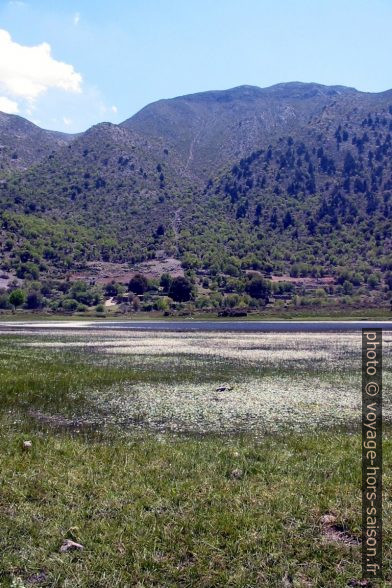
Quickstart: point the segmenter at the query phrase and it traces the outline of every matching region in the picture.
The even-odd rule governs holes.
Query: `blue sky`
[[[109,2],[101,0],[25,0],[0,0],[0,109],[17,113],[47,128],[71,132],[83,130],[100,121],[120,122],[154,100],[205,90],[229,88],[243,84],[266,86],[285,81],[298,81],[348,85],[364,91],[381,91],[392,88],[392,69],[390,65],[392,8],[392,0],[113,0]]]

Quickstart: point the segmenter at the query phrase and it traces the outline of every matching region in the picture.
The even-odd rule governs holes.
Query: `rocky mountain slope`
[[[72,141],[75,136],[68,134],[52,131],[45,130],[19,116],[7,114],[0,112],[0,174],[10,170],[16,170],[25,169],[49,156],[52,152]]]
[[[260,147],[266,147],[281,136],[298,134],[321,118],[326,122],[330,119],[339,119],[355,109],[364,114],[392,101],[392,93],[374,94],[361,93],[352,88],[293,82],[265,88],[242,86],[230,90],[206,92],[159,101],[147,106],[135,115],[122,123],[123,127],[141,132],[146,135],[171,142],[178,152],[186,170],[196,176],[206,178],[224,166],[239,160]]]

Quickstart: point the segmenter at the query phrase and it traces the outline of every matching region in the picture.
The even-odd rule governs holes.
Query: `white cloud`
[[[17,102],[13,101],[6,97],[2,96],[0,96],[0,111],[3,112],[10,114],[14,114],[18,113],[19,110]]]
[[[63,119],[63,123],[64,121],[65,126],[70,126],[72,123],[72,119],[71,119],[68,117],[64,116]]]
[[[33,47],[21,45],[13,41],[10,35],[6,30],[0,29],[0,90],[14,98],[24,99],[31,103],[39,96],[51,88],[56,88],[70,92],[81,92],[82,76],[76,72],[73,66],[54,59],[51,55],[51,47],[47,42]]]
[[[111,107],[111,111],[114,113],[117,113],[118,111],[117,107],[114,105]]]
[[[74,14],[73,21],[74,25],[77,26],[79,24],[80,20],[80,14],[81,13],[77,12]]]

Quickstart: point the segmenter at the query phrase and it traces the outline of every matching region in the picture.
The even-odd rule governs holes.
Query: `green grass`
[[[49,312],[20,310],[15,312],[5,311],[0,312],[0,321],[63,321],[103,321],[108,320],[112,321],[145,320],[161,320],[169,322],[189,320],[191,316],[194,320],[233,321],[250,321],[263,320],[267,321],[274,320],[319,320],[323,321],[340,320],[391,320],[391,311],[389,307],[382,308],[378,307],[365,309],[339,307],[335,308],[306,308],[302,309],[292,308],[285,310],[274,308],[267,309],[263,312],[249,314],[243,317],[219,317],[217,312],[197,311],[188,316],[166,316],[160,311],[143,312],[143,311],[124,314],[117,310],[112,308],[105,309],[105,313],[96,313],[94,309],[90,309],[86,312],[67,315]]]
[[[130,384],[172,385],[230,381],[254,375],[254,367],[231,361],[219,361],[183,356],[177,363],[167,357],[103,356],[98,350],[24,347],[34,337],[1,337],[0,342],[1,401],[0,408],[0,586],[44,586],[70,588],[189,587],[341,587],[361,576],[360,547],[325,539],[320,518],[331,511],[354,538],[360,536],[361,512],[360,437],[346,430],[250,435],[180,435],[99,425],[99,417],[92,429],[49,420],[37,421],[31,415],[31,410],[67,417],[86,414],[92,409],[90,391],[105,392],[109,387]],[[392,429],[386,427],[384,449],[384,545],[385,587],[392,583],[391,473],[388,467],[392,457]],[[84,544],[83,552],[59,553],[59,549],[66,537]],[[22,451],[22,440],[31,439],[32,451]],[[271,367],[260,366],[259,371],[272,375]],[[344,372],[351,364],[349,359],[341,367]],[[311,366],[302,376],[311,377]]]
[[[33,449],[29,454],[21,451],[21,441],[32,432],[6,430],[0,437],[2,478],[1,493],[0,547],[3,554],[1,577],[2,586],[9,586],[12,577],[21,577],[28,586],[35,574],[44,573],[45,580],[39,585],[72,587],[179,586],[281,586],[285,573],[292,577],[294,586],[345,586],[350,578],[360,578],[360,548],[328,541],[323,537],[320,517],[332,510],[356,537],[360,532],[360,444],[358,436],[328,433],[310,436],[268,437],[257,443],[250,439],[213,439],[105,438],[98,440],[45,433],[32,435]],[[384,517],[385,565],[388,581],[392,580],[390,508],[386,499],[391,490],[391,477],[388,470],[384,481],[386,509]],[[58,549],[66,537],[84,544],[84,552],[60,554]],[[390,435],[385,445],[385,464],[392,458],[392,445]],[[232,479],[231,472],[236,469],[243,471],[241,479]]]

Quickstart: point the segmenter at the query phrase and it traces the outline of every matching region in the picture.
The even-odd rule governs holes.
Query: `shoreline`
[[[25,330],[38,331],[55,330],[59,331],[66,330],[96,330],[100,331],[115,330],[167,331],[187,331],[258,332],[273,331],[277,332],[288,331],[309,332],[332,331],[355,331],[365,328],[381,328],[388,331],[392,329],[392,321],[380,320],[295,320],[291,321],[277,320],[240,321],[236,320],[203,320],[188,319],[172,321],[165,320],[109,321],[72,320],[62,321],[0,321],[0,332],[17,332]]]

